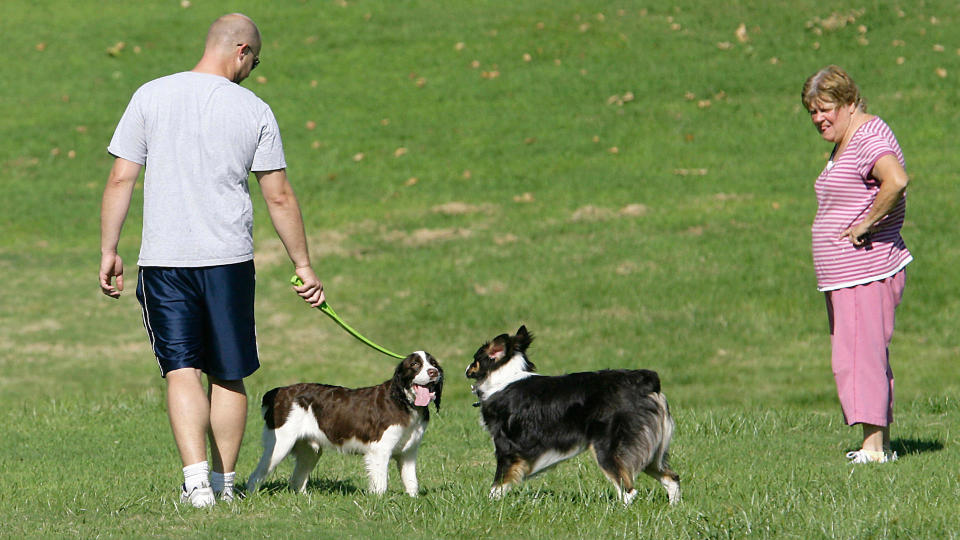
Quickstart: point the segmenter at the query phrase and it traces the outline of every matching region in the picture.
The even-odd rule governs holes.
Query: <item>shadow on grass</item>
[[[623,505],[612,485],[606,483],[597,489],[579,489],[575,487],[568,489],[556,489],[524,484],[509,489],[501,499],[492,499],[488,497],[489,487],[485,486],[478,491],[472,490],[471,496],[476,497],[493,505],[504,504],[511,507],[524,504],[558,503],[578,507],[587,507],[598,504],[609,504],[620,509]],[[657,484],[644,482],[641,476],[636,485],[638,495],[632,504],[662,504],[669,507],[669,502],[665,491]],[[465,487],[459,483],[447,483],[421,491],[421,495],[444,494],[462,495]]]
[[[330,494],[351,495],[362,491],[351,482],[347,482],[320,478],[311,478],[308,482],[306,488],[307,492],[317,492]],[[275,480],[262,483],[258,490],[262,494],[271,494],[284,493],[289,491],[289,487],[287,481],[281,480]]]
[[[896,438],[891,441],[891,448],[901,456],[911,454],[920,454],[930,452],[935,452],[943,450],[943,442],[936,440],[926,440],[914,438]]]

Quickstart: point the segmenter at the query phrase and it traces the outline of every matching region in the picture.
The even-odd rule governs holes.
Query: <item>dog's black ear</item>
[[[517,331],[517,332],[513,339],[516,349],[525,353],[527,349],[533,341],[534,337],[526,328],[523,324]]]
[[[437,412],[439,412],[442,393],[443,383],[443,379],[442,377],[434,384],[433,391],[435,393],[434,402],[435,408]]]
[[[404,377],[410,378],[412,371],[410,367],[412,363],[415,359],[412,353],[400,361],[396,367],[393,378],[395,382],[402,383]]]
[[[439,411],[444,379],[444,371],[439,362],[431,355],[427,352],[427,357],[428,363],[438,370],[439,374],[439,379],[433,384],[433,391],[435,395],[434,402],[436,410]]]
[[[404,389],[412,378],[412,374],[410,369],[410,365],[413,355],[409,355],[397,365],[392,379],[391,392],[394,398],[402,401],[406,399]]]

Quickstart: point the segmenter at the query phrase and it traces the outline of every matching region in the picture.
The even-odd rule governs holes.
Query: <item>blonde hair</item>
[[[861,111],[866,112],[866,101],[862,96],[859,88],[850,76],[841,68],[835,65],[830,65],[821,69],[809,77],[804,84],[801,96],[804,106],[809,110],[819,101],[840,106],[855,104]]]

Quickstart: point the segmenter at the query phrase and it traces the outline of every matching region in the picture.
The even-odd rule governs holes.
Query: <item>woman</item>
[[[832,65],[822,69],[807,79],[802,92],[802,101],[822,138],[834,144],[830,159],[814,184],[818,205],[812,228],[813,257],[819,290],[825,292],[832,347],[832,367],[845,420],[850,425],[861,424],[863,431],[862,449],[846,454],[851,463],[884,463],[898,458],[890,447],[894,382],[889,360],[888,347],[892,337],[895,309],[901,300],[905,281],[905,266],[913,260],[900,234],[905,214],[905,190],[908,183],[902,152],[893,133],[883,120],[866,112],[866,105],[856,84],[841,68]]]

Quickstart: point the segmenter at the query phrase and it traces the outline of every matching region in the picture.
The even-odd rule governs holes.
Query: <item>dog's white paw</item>
[[[502,498],[506,491],[505,486],[501,485],[497,486],[494,486],[491,490],[489,494],[489,498],[494,499],[498,499]]]
[[[669,481],[662,481],[663,485],[667,491],[668,496],[669,504],[673,505],[679,503],[681,498],[680,487],[680,483],[669,479]]]

